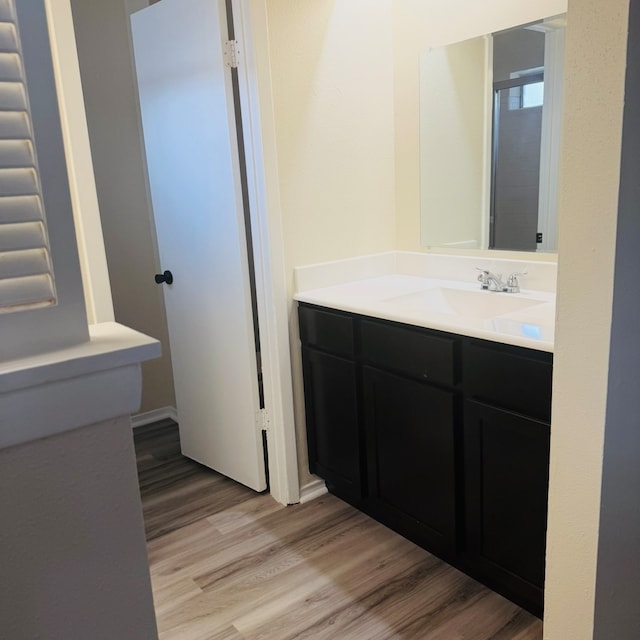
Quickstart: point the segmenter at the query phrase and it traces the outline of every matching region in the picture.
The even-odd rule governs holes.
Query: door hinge
[[[262,408],[257,412],[256,417],[256,426],[258,431],[264,431],[268,432],[270,424],[269,417],[266,409]]]
[[[229,40],[224,43],[224,62],[226,67],[231,68],[237,68],[239,63],[240,49],[237,40]]]
[[[543,243],[543,233],[539,232],[537,233],[536,234],[536,243],[539,243],[537,244]]]

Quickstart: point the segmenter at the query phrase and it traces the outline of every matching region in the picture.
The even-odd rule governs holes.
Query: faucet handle
[[[510,274],[507,283],[508,291],[516,293],[520,291],[518,277],[521,276],[527,275],[527,272],[514,272]]]
[[[518,278],[519,276],[523,276],[528,274],[528,272],[514,272],[512,273],[511,273],[508,279],[508,284],[511,285],[512,283],[516,285],[518,284]]]

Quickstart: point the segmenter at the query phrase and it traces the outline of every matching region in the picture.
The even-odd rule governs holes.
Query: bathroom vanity
[[[547,314],[547,322],[553,323],[553,301],[541,293],[516,295],[477,291],[477,286],[402,276],[387,276],[298,294],[310,470],[325,480],[329,491],[541,617],[543,600],[552,372],[551,343],[541,339],[546,325],[532,320]],[[502,326],[508,333],[484,337]],[[451,290],[449,312],[441,305]],[[542,348],[530,348],[537,340]],[[499,315],[489,318],[494,307]]]

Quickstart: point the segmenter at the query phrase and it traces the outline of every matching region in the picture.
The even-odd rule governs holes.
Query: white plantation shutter
[[[67,161],[62,134],[47,15],[48,0],[0,0],[0,363],[88,341],[88,330],[67,170]]]
[[[0,0],[0,313],[4,313],[55,304],[55,291],[32,126],[20,43],[13,0]]]

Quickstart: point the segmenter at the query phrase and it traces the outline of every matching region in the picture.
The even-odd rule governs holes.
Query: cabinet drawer
[[[455,339],[433,334],[425,330],[410,329],[362,319],[361,326],[361,335],[363,359],[376,366],[395,371],[423,380],[440,384],[453,385],[457,383],[456,348],[457,341]]]
[[[552,371],[552,354],[523,348],[470,340],[465,342],[463,350],[463,384],[468,397],[476,398],[513,411],[549,422],[551,413]]]
[[[343,356],[353,357],[355,352],[354,343],[354,320],[350,315],[303,305],[299,306],[300,337],[303,344],[311,346]]]

